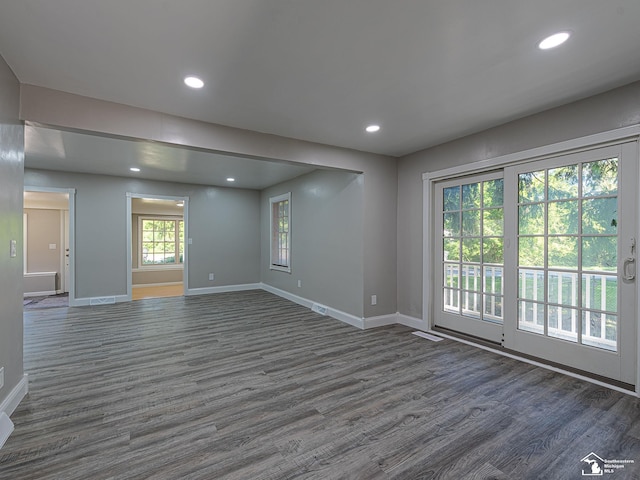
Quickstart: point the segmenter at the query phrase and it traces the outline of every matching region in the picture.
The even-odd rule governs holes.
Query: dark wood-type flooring
[[[94,307],[25,311],[25,369],[29,374],[30,392],[12,416],[16,429],[0,452],[0,478],[5,479],[410,479],[581,479],[581,459],[592,451],[605,459],[628,459],[636,461],[604,479],[640,479],[640,402],[633,397],[449,340],[436,343],[412,335],[409,328],[397,326],[361,331],[260,290],[195,297],[156,299]]]

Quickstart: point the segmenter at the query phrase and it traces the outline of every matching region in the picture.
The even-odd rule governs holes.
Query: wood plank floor
[[[31,391],[12,416],[16,429],[0,453],[0,479],[465,479],[581,479],[581,459],[592,451],[606,459],[627,459],[636,461],[604,479],[640,479],[640,401],[630,396],[449,340],[436,343],[414,336],[408,328],[397,326],[361,331],[259,290],[206,296],[143,300],[122,304],[25,312],[25,359]]]

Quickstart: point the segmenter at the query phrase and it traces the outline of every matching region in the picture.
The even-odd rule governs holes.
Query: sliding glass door
[[[637,306],[635,279],[635,245],[637,209],[637,148],[635,142],[518,164],[497,172],[442,181],[436,184],[433,209],[437,246],[434,250],[434,325],[500,344],[511,350],[632,384],[636,382]]]

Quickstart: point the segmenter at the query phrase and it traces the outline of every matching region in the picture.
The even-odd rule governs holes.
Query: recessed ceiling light
[[[229,177],[225,180],[228,182],[235,182],[235,178],[231,177]]]
[[[195,89],[199,89],[203,87],[204,86],[204,82],[200,78],[193,76],[188,76],[184,78],[184,83],[188,86]]]
[[[379,131],[381,127],[378,125],[370,125],[365,128],[366,132],[370,133],[374,133]]]
[[[554,48],[562,44],[567,41],[570,36],[570,32],[559,32],[548,37],[542,40],[538,45],[539,49],[545,50]]]
[[[136,167],[132,167],[131,166],[130,171],[135,172],[140,172],[140,168]]]

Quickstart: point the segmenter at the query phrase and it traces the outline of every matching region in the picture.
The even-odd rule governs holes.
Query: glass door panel
[[[506,242],[514,244],[505,257],[506,271],[515,271],[517,276],[513,289],[507,288],[506,297],[514,297],[514,306],[509,308],[516,321],[505,325],[505,346],[529,354],[619,380],[635,383],[635,342],[621,342],[621,334],[636,337],[634,281],[623,281],[623,266],[619,252],[626,251],[625,256],[634,256],[636,228],[637,202],[634,185],[637,175],[634,158],[635,142],[534,162],[505,169],[505,214],[509,231]]]
[[[500,343],[502,337],[503,305],[504,244],[503,181],[499,173],[443,182],[437,185],[436,202],[437,222],[436,229],[440,242],[436,254],[436,268],[442,281],[437,287],[435,296],[437,300],[436,325]]]

